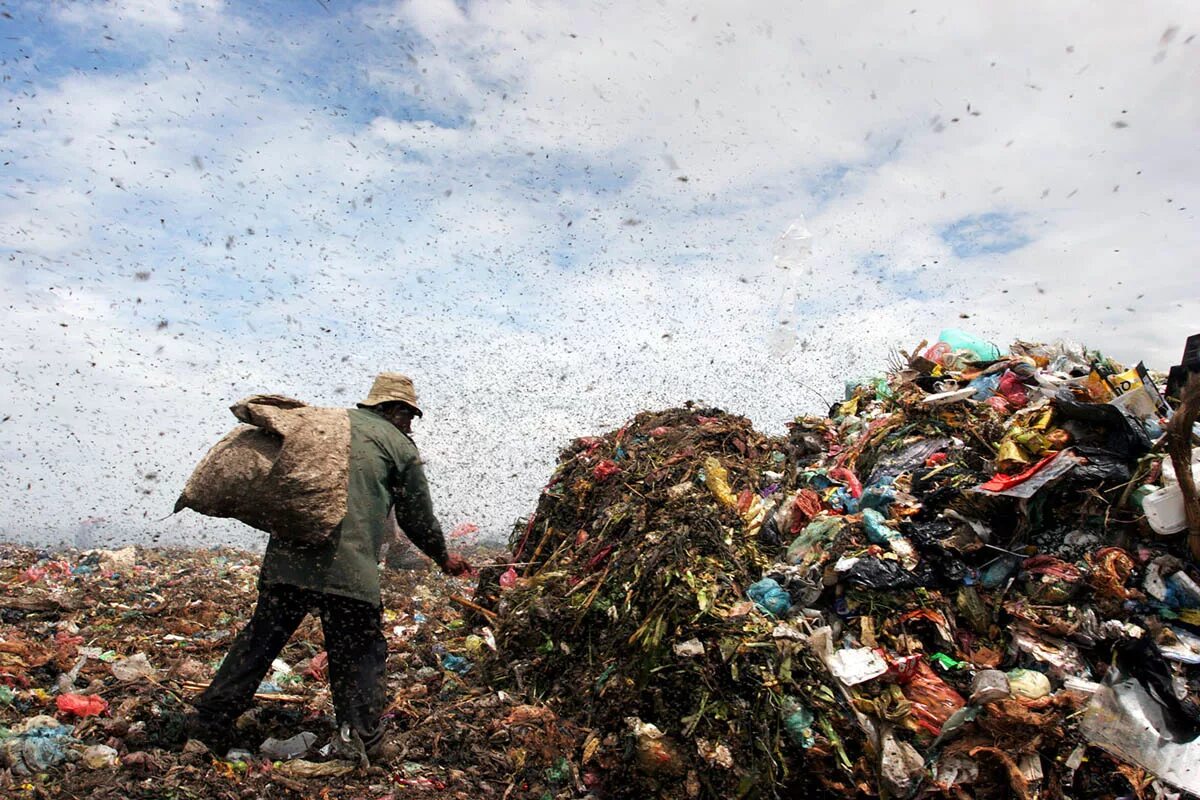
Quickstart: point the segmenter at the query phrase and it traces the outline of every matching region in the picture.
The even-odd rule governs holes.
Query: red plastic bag
[[[851,496],[855,498],[861,498],[863,489],[861,483],[855,474],[847,468],[843,467],[836,467],[829,470],[828,474],[831,479],[840,481],[846,484]]]
[[[36,565],[32,565],[19,574],[18,579],[32,584],[37,582],[47,575],[47,570]]]
[[[942,680],[925,661],[921,661],[910,680],[902,686],[902,692],[911,704],[910,715],[917,726],[926,730],[935,735],[940,734],[942,727],[953,714],[966,705],[966,701],[951,687]]]
[[[810,489],[804,489],[796,495],[792,507],[792,520],[789,533],[796,534],[824,509],[819,496],[815,491]]]
[[[1011,409],[1010,403],[1003,397],[994,395],[986,399],[985,403],[1001,414],[1007,414]]]
[[[93,716],[103,714],[108,708],[108,703],[103,698],[93,695],[83,695],[70,693],[57,696],[56,700],[57,708],[60,713],[83,717]]]
[[[925,462],[925,466],[930,468],[942,465],[948,461],[949,455],[944,452],[938,452],[928,457]]]
[[[312,658],[304,674],[312,679],[320,681],[325,680],[327,675],[328,659],[328,652],[322,651]]]
[[[589,457],[604,444],[604,440],[599,437],[582,437],[576,440],[576,446],[582,448],[584,457]]]
[[[615,462],[606,459],[596,464],[593,470],[593,477],[598,482],[602,482],[613,475],[620,471],[620,467]]]
[[[1023,408],[1029,401],[1025,387],[1017,376],[1012,371],[1007,371],[1002,375],[997,388],[997,394],[1001,396],[1014,408]]]
[[[502,590],[506,590],[510,589],[516,584],[518,577],[514,567],[510,566],[499,578],[499,585]]]

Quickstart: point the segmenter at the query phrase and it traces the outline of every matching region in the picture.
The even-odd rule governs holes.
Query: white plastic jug
[[[1146,496],[1143,502],[1143,510],[1152,529],[1160,535],[1170,535],[1184,530],[1187,525],[1183,494],[1178,484],[1174,483],[1157,490]]]

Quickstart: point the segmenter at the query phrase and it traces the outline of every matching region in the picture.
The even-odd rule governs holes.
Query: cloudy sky
[[[0,539],[71,541],[82,518],[104,517],[103,540],[260,543],[239,527],[186,514],[163,520],[196,459],[234,422],[226,406],[252,392],[284,393],[321,405],[352,404],[381,369],[411,373],[428,413],[416,430],[444,525],[474,522],[495,539],[531,509],[561,447],[572,437],[612,429],[639,410],[698,400],[749,416],[768,432],[840,393],[843,380],[880,371],[889,352],[957,325],[998,341],[1079,339],[1119,360],[1168,367],[1199,324],[1200,18],[1191,2],[834,3],[590,2],[120,0],[109,3],[0,0],[0,184],[0,360]],[[787,274],[771,266],[776,238],[801,214],[814,234],[813,255],[799,279],[793,349],[770,349]]]

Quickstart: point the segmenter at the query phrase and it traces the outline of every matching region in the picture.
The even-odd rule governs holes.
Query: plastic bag
[[[443,669],[459,674],[465,674],[471,670],[473,665],[469,660],[461,656],[448,653],[442,657],[441,662]]]
[[[1091,744],[1102,748],[1122,760],[1139,765],[1162,780],[1193,794],[1200,792],[1200,739],[1180,738],[1173,734],[1161,707],[1136,680],[1122,678],[1118,670],[1112,668],[1106,681],[1094,695],[1080,722],[1080,730]]]
[[[749,586],[746,593],[760,609],[774,616],[781,616],[787,613],[791,606],[791,599],[789,594],[780,586],[778,582],[770,578],[765,578]]]
[[[940,733],[942,727],[951,716],[967,704],[963,697],[938,676],[926,662],[922,661],[917,667],[915,673],[908,683],[902,686],[902,691],[911,704],[910,715],[916,725],[936,735]]]
[[[704,461],[705,485],[719,502],[728,508],[737,509],[737,497],[731,490],[728,480],[728,470],[715,458],[710,456]]]
[[[309,752],[317,738],[316,733],[305,731],[283,740],[272,737],[264,740],[259,749],[262,754],[274,761],[286,761],[302,757]]]
[[[110,671],[117,680],[123,682],[132,682],[145,679],[153,679],[158,671],[149,663],[145,653],[138,653],[133,656],[114,662],[110,665]]]
[[[508,590],[514,587],[518,580],[518,575],[514,567],[510,566],[499,578],[499,585],[502,590]]]
[[[996,395],[997,390],[1000,382],[1000,376],[995,374],[991,374],[981,376],[971,381],[969,385],[976,390],[971,399],[979,402],[983,402]]]
[[[56,705],[60,713],[68,714],[80,717],[85,717],[103,714],[108,708],[108,703],[103,698],[93,695],[83,695],[71,693],[60,695],[56,698]]]
[[[593,478],[598,483],[603,482],[613,475],[621,471],[620,467],[616,463],[611,460],[606,459],[596,464],[593,470]]]
[[[916,565],[918,559],[913,545],[899,532],[886,524],[886,518],[876,510],[867,508],[862,511],[862,515],[867,537],[873,543],[887,546],[897,555],[904,566],[910,569]]]
[[[942,330],[939,336],[939,341],[949,346],[954,353],[967,351],[976,361],[985,362],[1000,359],[1000,352],[997,346],[962,330],[950,328]]]
[[[791,741],[805,749],[811,748],[815,743],[815,735],[812,729],[815,719],[813,713],[802,703],[798,699],[789,697],[785,699],[783,710],[784,714],[784,726]]]
[[[1028,404],[1029,400],[1026,390],[1020,379],[1011,370],[1004,372],[998,383],[996,393],[1007,401],[1011,407],[1017,409],[1022,408]]]
[[[890,729],[883,736],[880,757],[879,775],[881,784],[892,797],[910,797],[918,785],[924,772],[924,758],[916,749],[906,742],[897,739]]]
[[[1054,399],[1054,405],[1063,421],[1061,426],[1069,432],[1080,445],[1102,447],[1118,458],[1128,461],[1135,461],[1151,449],[1152,444],[1144,426],[1114,405],[1103,403],[1082,403],[1075,401],[1068,390],[1060,390]]]
[[[833,540],[843,527],[843,518],[834,516],[822,516],[812,521],[789,545],[785,558],[790,564],[808,565],[818,561],[824,550],[823,545]]]
[[[857,558],[845,572],[845,580],[852,584],[873,589],[881,589],[894,588],[901,589],[932,585],[935,578],[922,562],[914,571],[907,570],[896,561],[872,558]]]
[[[796,345],[795,318],[798,291],[802,281],[808,271],[807,267],[812,251],[812,236],[802,216],[792,222],[776,242],[774,253],[774,272],[780,288],[775,317],[775,327],[770,336],[769,344],[774,357],[783,357]]]
[[[119,754],[114,748],[101,744],[99,745],[92,745],[84,749],[82,753],[82,762],[88,769],[97,770],[115,767],[119,762]]]
[[[1014,696],[1031,700],[1039,699],[1047,696],[1051,690],[1051,685],[1049,679],[1044,673],[1034,670],[1017,668],[1008,672],[1006,676],[1008,680],[1010,693]]]
[[[72,735],[73,728],[47,716],[36,716],[28,720],[15,730],[16,734],[0,741],[0,754],[14,774],[24,776],[40,773],[78,755],[69,747],[77,741]]]
[[[635,738],[636,762],[639,770],[646,774],[672,776],[683,774],[684,764],[676,745],[653,723],[645,723],[635,717],[625,718]]]

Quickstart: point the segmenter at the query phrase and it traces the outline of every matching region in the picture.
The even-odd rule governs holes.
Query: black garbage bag
[[[1076,446],[1072,450],[1077,456],[1081,456],[1086,460],[1079,462],[1069,475],[1069,480],[1088,484],[1105,483],[1123,483],[1131,480],[1132,474],[1130,463],[1108,450],[1098,447]]]
[[[777,548],[783,545],[788,541],[784,534],[779,530],[776,518],[778,507],[774,507],[769,513],[766,519],[759,530],[758,539],[760,544],[768,547]]]
[[[844,580],[853,585],[871,589],[908,589],[936,585],[937,576],[927,563],[923,562],[911,571],[907,570],[896,561],[871,558],[861,558],[845,573]]]
[[[1160,732],[1170,736],[1173,741],[1180,743],[1191,742],[1200,736],[1200,705],[1189,696],[1179,700],[1174,691],[1172,670],[1156,644],[1146,636],[1136,639],[1119,642],[1114,648],[1117,665],[1121,671],[1136,678],[1149,695],[1162,707],[1164,720],[1169,730]]]
[[[938,584],[958,584],[969,574],[970,570],[959,555],[943,544],[942,540],[953,535],[955,524],[942,518],[936,520],[904,522],[901,526],[901,531],[913,544],[922,556],[923,562],[928,563],[939,579]]]
[[[922,466],[929,457],[950,447],[954,443],[950,437],[941,436],[922,439],[898,450],[881,456],[876,462],[865,484],[870,485],[889,478],[894,478],[902,473],[914,470]]]
[[[1105,403],[1081,403],[1074,400],[1069,391],[1064,389],[1059,391],[1053,401],[1063,421],[1062,427],[1071,434],[1077,447],[1102,449],[1124,462],[1134,462],[1151,449],[1152,443],[1143,425],[1136,419],[1126,414],[1118,407]]]

